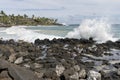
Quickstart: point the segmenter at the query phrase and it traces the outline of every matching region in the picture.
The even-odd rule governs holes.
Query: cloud
[[[10,0],[13,1],[25,1],[23,0]]]
[[[23,14],[25,13],[30,14],[28,15],[34,14],[38,16],[57,17],[59,17],[64,18],[72,16],[72,18],[76,17],[75,18],[83,16],[95,16],[93,15],[100,16],[120,16],[120,0],[3,0],[1,1],[0,2],[0,7],[1,11],[2,9],[9,13]]]

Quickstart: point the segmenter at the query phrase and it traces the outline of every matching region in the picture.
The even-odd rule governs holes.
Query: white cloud
[[[4,1],[0,1],[0,8],[4,10],[6,10],[6,12],[10,13],[14,13],[15,11],[16,15],[18,13],[24,14],[25,13],[30,14],[34,14],[40,16],[55,17],[59,17],[63,18],[70,16],[77,16],[75,15],[80,16],[80,15],[85,16],[94,16],[92,15],[101,16],[115,16],[120,14],[120,7],[119,3],[120,5],[120,0],[2,0]]]

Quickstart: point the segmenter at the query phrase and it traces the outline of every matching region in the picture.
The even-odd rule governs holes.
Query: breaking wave
[[[113,31],[113,26],[111,31],[111,24],[109,24],[106,20],[102,19],[86,19],[88,20],[84,20],[80,25],[80,26],[76,28],[72,27],[73,28],[68,31],[68,27],[70,26],[62,27],[61,26],[62,30],[66,30],[65,36],[64,34],[63,36],[65,37],[55,36],[56,35],[58,35],[58,33],[56,34],[56,32],[53,32],[53,35],[50,35],[50,31],[48,31],[48,33],[46,29],[47,28],[43,29],[43,31],[45,30],[47,33],[43,34],[45,33],[40,32],[41,28],[35,28],[35,30],[31,28],[25,28],[29,26],[15,26],[8,28],[0,28],[0,37],[4,39],[5,40],[13,39],[16,40],[23,40],[29,42],[34,42],[34,40],[39,38],[40,39],[42,40],[47,38],[48,39],[52,40],[54,38],[74,38],[78,39],[82,38],[89,39],[91,37],[98,42],[105,42],[109,40],[114,41],[118,40],[119,37],[115,38],[117,36],[113,35],[116,33]],[[57,28],[59,32],[58,26],[55,26],[58,27],[54,29],[56,30]],[[74,29],[72,32],[71,30],[74,28]],[[117,28],[115,28],[115,31],[116,31]],[[60,34],[61,34],[60,32],[59,35]]]
[[[99,42],[104,42],[108,40],[115,41],[118,39],[114,38],[112,33],[111,32],[111,24],[109,24],[106,20],[102,19],[97,20],[99,19],[94,19],[90,20],[92,19],[86,19],[88,20],[84,20],[79,27],[74,29],[74,30],[69,32],[66,36],[66,37],[71,38],[75,38],[79,39],[82,38],[89,39],[91,37],[95,40]]]
[[[22,26],[21,27],[19,26],[12,26],[14,27],[6,28],[6,29],[1,32],[3,32],[7,35],[5,36],[6,35],[0,36],[4,39],[10,39],[19,40],[23,40],[29,42],[34,42],[34,40],[39,38],[40,39],[47,39],[45,38],[52,40],[54,38],[60,38],[62,37],[51,35],[47,35],[35,32],[35,31],[30,30],[26,29]]]

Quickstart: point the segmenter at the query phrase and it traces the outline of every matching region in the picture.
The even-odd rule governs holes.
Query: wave
[[[74,29],[74,30],[69,32],[66,36],[66,37],[71,38],[75,38],[79,39],[82,38],[89,39],[91,37],[95,40],[99,42],[105,42],[109,40],[114,41],[118,40],[112,36],[114,35],[111,33],[111,24],[109,24],[106,20],[102,19],[87,19],[83,21],[79,27]]]
[[[46,34],[38,32],[36,28],[36,30],[28,29],[25,28],[29,26],[15,26],[8,28],[0,28],[0,37],[1,37],[5,40],[11,39],[18,40],[23,40],[29,42],[34,42],[34,40],[39,38],[40,39],[42,40],[47,38],[48,39],[52,40],[54,38],[75,38],[79,39],[82,38],[89,39],[91,37],[98,42],[105,42],[109,40],[114,41],[118,40],[117,38],[113,38],[115,37],[113,33],[111,31],[111,24],[106,21],[107,20],[101,19],[87,19],[83,21],[80,26],[76,28],[72,31],[68,32],[66,36],[65,37],[55,36],[54,33],[56,34],[56,32],[53,32],[53,35],[49,35],[49,32]],[[58,34],[56,35],[61,34],[63,33],[58,33],[59,29],[57,32]],[[39,28],[38,30],[40,31]]]
[[[60,38],[62,37],[51,35],[47,35],[35,32],[36,31],[25,29],[24,27],[26,26],[22,27],[24,26],[19,27],[21,26],[12,26],[14,27],[7,28],[2,32],[6,33],[7,36],[3,35],[2,38],[5,39],[10,39],[19,40],[23,40],[29,42],[34,42],[34,40],[39,38],[39,39],[43,40],[44,39],[48,39],[52,40],[54,38]]]

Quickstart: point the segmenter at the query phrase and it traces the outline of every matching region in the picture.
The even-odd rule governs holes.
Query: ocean
[[[75,38],[79,39],[82,38],[89,39],[89,37],[93,37],[96,41],[100,42],[104,42],[108,40],[115,41],[119,39],[120,39],[120,24],[110,24],[107,22],[106,21],[93,19],[94,20],[89,19],[87,20],[85,20],[81,23],[76,25],[76,24],[60,26],[56,25],[46,26],[41,25],[37,26],[13,26],[8,28],[2,27],[0,29],[0,37],[5,40],[13,39],[16,40],[23,40],[29,42],[34,42],[34,40],[39,38],[40,39],[47,39],[45,38],[52,40],[54,38]]]

